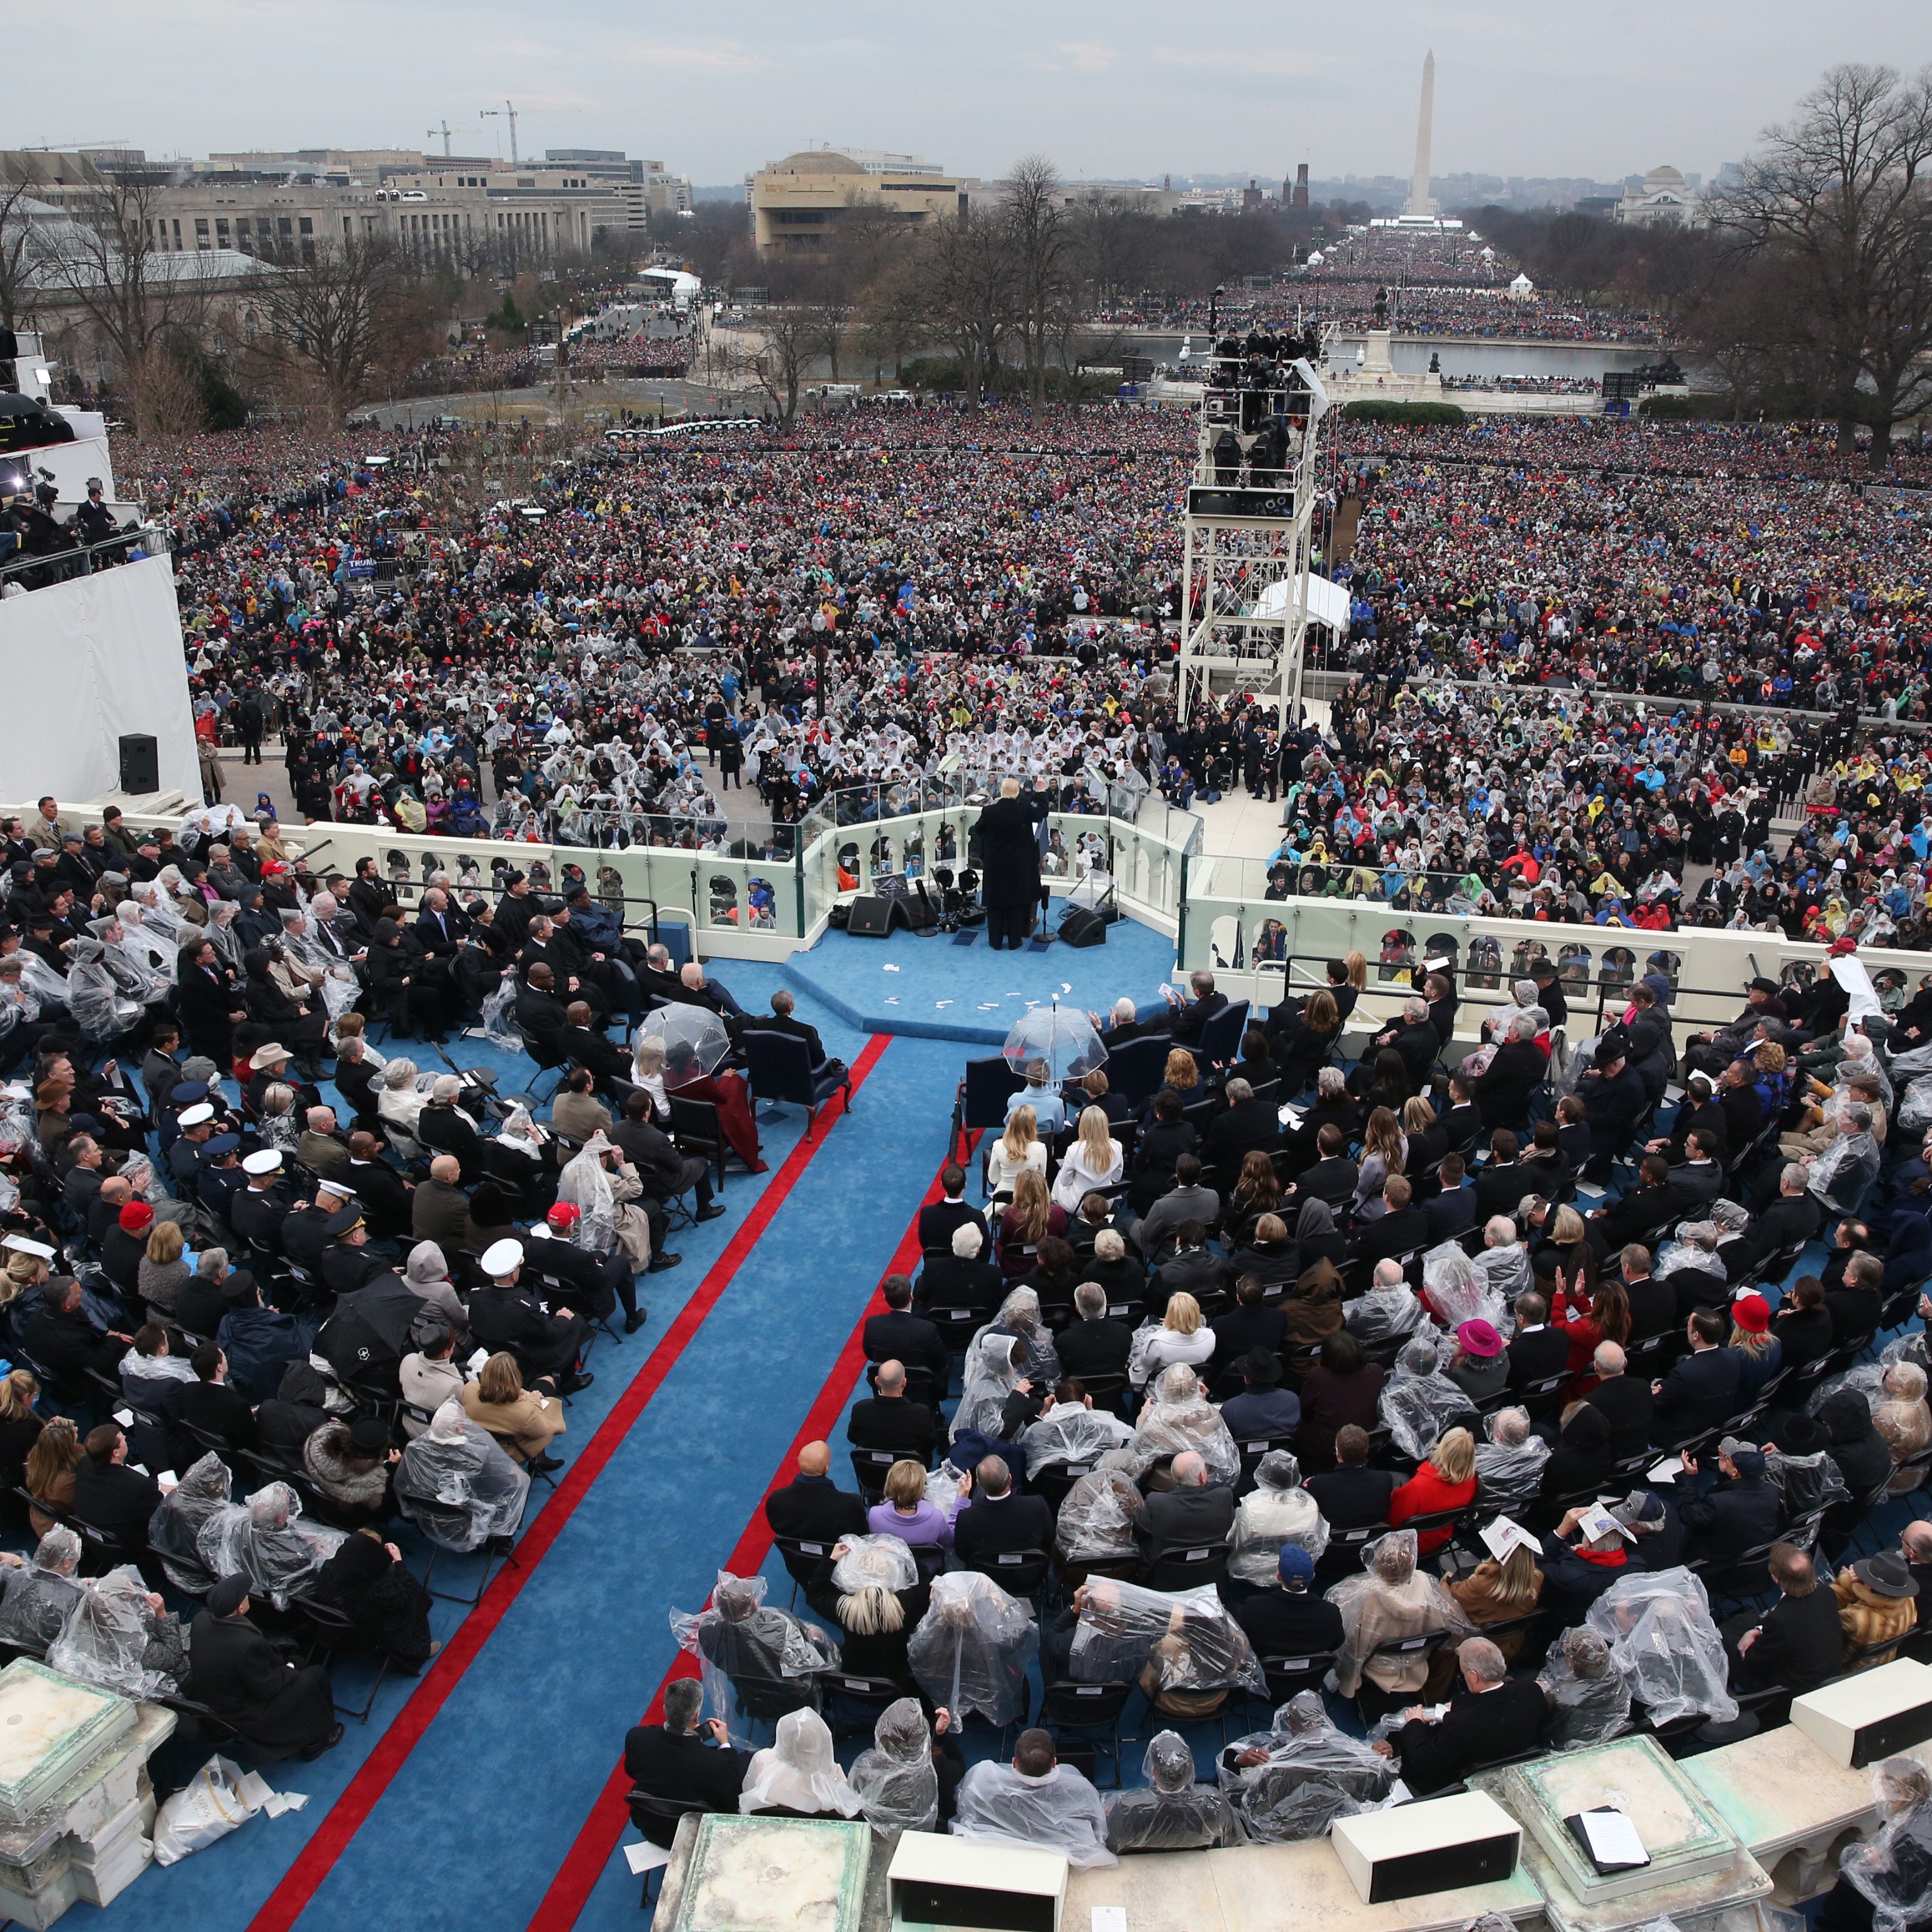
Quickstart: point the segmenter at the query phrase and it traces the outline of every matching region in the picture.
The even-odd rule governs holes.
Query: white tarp
[[[1309,622],[1327,626],[1345,634],[1348,627],[1351,599],[1346,587],[1312,573],[1307,580],[1306,608]],[[1289,608],[1291,579],[1283,578],[1264,589],[1256,604],[1256,614],[1263,616],[1284,616]]]
[[[197,808],[202,796],[188,698],[183,645],[172,566],[167,557],[153,557],[0,600],[0,677],[6,696],[0,708],[0,797],[26,799],[50,794],[64,803],[88,800],[119,789],[118,738],[124,734],[152,734],[158,741],[160,790],[178,790]]]

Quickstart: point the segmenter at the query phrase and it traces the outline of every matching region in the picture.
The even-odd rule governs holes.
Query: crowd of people
[[[794,1598],[780,1610],[764,1577],[721,1573],[708,1604],[671,1619],[694,1672],[626,1744],[639,1823],[668,1843],[676,1808],[823,1814],[1055,1849],[1084,1867],[1139,1852],[1306,1840],[1403,1787],[1425,1797],[1490,1764],[1648,1730],[1685,1756],[1780,1722],[1792,1696],[1931,1642],[1932,1522],[1905,1520],[1932,1464],[1923,1315],[1932,1310],[1931,1135],[1904,1126],[1900,1091],[1932,1063],[1876,1016],[1855,1019],[1834,982],[1786,997],[1763,982],[1731,1027],[1675,1047],[1653,977],[1564,1077],[1550,1040],[1563,1007],[1550,970],[1523,979],[1478,1042],[1457,1032],[1454,976],[1418,968],[1402,1017],[1364,1037],[1356,1006],[1368,962],[1335,961],[1327,989],[1274,1009],[1214,1054],[1227,998],[1203,972],[1178,1006],[1094,1016],[1108,1058],[1075,1081],[1030,1069],[974,1174],[955,1163],[919,1219],[920,1273],[890,1276],[862,1335],[869,1378],[845,1429],[857,1490],[835,1480],[832,1444],[811,1442],[766,1511]],[[1142,1708],[1144,1784],[1102,1795],[1094,1757],[1129,1708]],[[1891,1871],[1885,1834],[1844,1866],[1843,1912]],[[1250,1696],[1276,1706],[1270,1727],[1224,1742]],[[871,1729],[874,1742],[842,1772],[835,1736]],[[1220,1732],[1204,1764],[1187,1732]],[[1004,1762],[997,1732],[1027,1725]]]
[[[485,897],[434,881],[407,914],[374,867],[318,877],[242,823],[196,823],[156,842],[110,820],[79,829],[50,797],[10,839],[0,952],[0,1341],[13,1370],[0,1388],[0,1516],[37,1552],[0,1574],[0,1639],[87,1680],[172,1701],[211,1738],[313,1757],[340,1737],[326,1666],[286,1667],[276,1640],[350,1628],[400,1670],[415,1672],[434,1654],[427,1581],[405,1562],[394,1526],[410,1524],[430,1555],[502,1556],[521,1523],[532,1479],[553,1479],[594,1345],[616,1347],[646,1324],[639,1278],[679,1266],[670,1233],[724,1215],[712,1187],[726,1161],[765,1172],[743,1070],[748,1034],[799,1040],[818,1078],[838,1072],[782,991],[765,1014],[748,1013],[704,970],[628,937],[582,892],[539,893],[519,871]],[[499,1099],[490,1068],[459,1069],[442,1046],[469,1028],[558,1076],[544,1118],[529,1096]],[[688,1100],[716,1116],[722,1144],[714,1166],[674,1141],[670,1108]],[[405,1049],[419,1038],[443,1064],[421,1070]]]

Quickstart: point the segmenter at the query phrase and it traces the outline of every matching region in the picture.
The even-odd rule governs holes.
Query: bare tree
[[[1017,313],[1017,276],[1004,223],[998,216],[973,212],[938,229],[931,236],[926,270],[931,292],[934,331],[961,357],[965,392],[975,397],[997,376],[1001,348],[1014,327]]]
[[[0,326],[14,328],[21,325],[28,309],[30,282],[41,252],[38,233],[23,204],[33,199],[32,180],[9,181],[0,177]]]
[[[1058,315],[1070,300],[1072,233],[1059,200],[1057,170],[1043,154],[1024,157],[1002,184],[1001,226],[1012,261],[1015,315],[1032,406],[1037,411],[1044,404],[1048,354],[1058,325]]]
[[[753,386],[770,402],[781,424],[789,424],[796,416],[805,371],[816,351],[819,326],[814,310],[801,304],[771,308],[760,316],[758,326],[762,339],[756,346],[736,341],[718,344],[713,357],[717,367],[725,376]]]
[[[1928,199],[1927,170],[1932,163],[1932,70],[1906,82],[1889,67],[1850,64],[1832,68],[1802,102],[1794,120],[1768,131],[1765,149],[1747,164],[1743,181],[1722,198],[1718,215],[1739,258],[1777,257],[1792,269],[1796,291],[1826,365],[1825,406],[1838,421],[1840,450],[1850,451],[1858,424],[1870,425],[1871,468],[1886,466],[1893,425],[1932,401],[1932,374],[1923,360],[1932,347],[1932,199]]]
[[[311,392],[337,423],[370,392],[378,374],[407,347],[421,346],[426,337],[425,306],[406,259],[386,236],[374,233],[320,244],[310,258],[292,256],[268,278],[261,292],[261,306],[273,327],[268,342],[256,345],[303,390]]]
[[[207,317],[206,284],[196,254],[164,253],[153,247],[154,223],[159,219],[160,188],[136,170],[112,175],[69,210],[73,220],[41,257],[40,278],[52,295],[80,310],[110,352],[119,379],[126,386],[131,416],[142,435],[177,434],[196,425],[178,420],[191,390],[181,381],[181,364],[196,353]]]

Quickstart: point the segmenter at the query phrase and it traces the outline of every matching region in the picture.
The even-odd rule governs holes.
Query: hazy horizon
[[[157,156],[326,146],[440,148],[446,118],[458,152],[508,154],[508,125],[478,111],[513,99],[524,158],[555,146],[623,148],[708,185],[728,182],[786,153],[823,143],[917,153],[958,173],[997,177],[1022,153],[1046,152],[1070,178],[1240,173],[1274,183],[1304,160],[1318,178],[1408,173],[1423,55],[1435,49],[1434,172],[1618,179],[1666,162],[1707,177],[1748,149],[1834,62],[1886,62],[1910,71],[1932,52],[1923,5],[1875,0],[1823,26],[1815,8],[1774,0],[1737,14],[1636,2],[1605,26],[1551,25],[1551,9],[1515,0],[1446,8],[1393,0],[1376,14],[1372,43],[1334,32],[1201,38],[1171,8],[1074,0],[1042,16],[1004,0],[964,20],[907,22],[874,0],[842,9],[832,34],[820,16],[750,0],[720,36],[659,30],[610,0],[584,0],[554,28],[496,0],[422,0],[404,10],[351,0],[329,10],[190,0],[187,33],[136,31],[131,9],[109,8],[122,32],[106,34],[100,10],[78,16],[87,82],[50,106],[15,106],[13,142],[58,147],[124,140]],[[293,71],[305,86],[291,98],[280,78]]]

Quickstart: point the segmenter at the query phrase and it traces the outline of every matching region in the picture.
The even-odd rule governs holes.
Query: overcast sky
[[[1259,8],[1186,7],[1149,0],[990,0],[966,11],[856,0],[825,9],[758,0],[692,11],[599,0],[538,8],[504,0],[178,0],[163,24],[118,0],[76,14],[68,57],[80,85],[16,91],[8,140],[57,146],[123,139],[158,155],[280,147],[417,147],[446,118],[458,152],[509,152],[506,127],[478,110],[512,98],[526,156],[554,146],[615,148],[658,159],[698,184],[725,182],[798,148],[831,143],[920,153],[958,173],[996,176],[1023,152],[1046,152],[1070,178],[1247,171],[1275,181],[1305,159],[1317,178],[1409,172],[1422,58],[1436,51],[1435,171],[1618,178],[1666,162],[1708,176],[1790,107],[1830,62],[1858,60],[1915,68],[1932,56],[1925,0],[1750,0],[1580,7],[1554,0]]]

